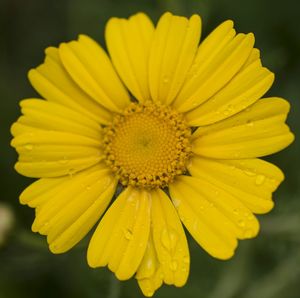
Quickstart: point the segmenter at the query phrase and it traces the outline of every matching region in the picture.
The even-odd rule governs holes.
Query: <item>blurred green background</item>
[[[103,34],[105,22],[112,16],[126,17],[138,11],[145,11],[156,22],[159,16],[166,10],[186,16],[197,13],[203,17],[204,36],[222,21],[229,18],[234,20],[237,31],[244,32],[254,32],[256,37],[256,47],[261,49],[263,63],[276,73],[276,82],[268,94],[280,96],[289,99],[292,107],[288,121],[295,134],[299,136],[300,100],[300,2],[296,0],[275,1],[263,0],[147,0],[0,0],[0,164],[1,168],[0,227],[11,214],[15,223],[0,242],[0,298],[38,298],[42,297],[87,298],[101,297],[116,298],[143,297],[134,280],[119,283],[107,269],[91,270],[87,265],[85,256],[88,238],[77,246],[70,252],[62,255],[53,255],[48,250],[45,238],[31,232],[30,227],[34,217],[34,210],[18,204],[18,194],[32,181],[19,175],[12,169],[17,155],[9,146],[10,138],[9,127],[19,114],[18,102],[21,99],[37,95],[26,79],[27,71],[41,63],[47,46],[74,39],[81,33],[88,34],[104,45]],[[186,286],[179,289],[173,287],[165,286],[156,293],[156,297],[251,298],[300,298],[300,210],[299,139],[291,146],[282,152],[268,158],[284,170],[286,179],[274,196],[276,207],[271,213],[260,217],[261,223],[261,232],[256,239],[240,242],[236,255],[232,260],[224,262],[212,259],[191,239],[189,239],[192,260],[190,277]]]

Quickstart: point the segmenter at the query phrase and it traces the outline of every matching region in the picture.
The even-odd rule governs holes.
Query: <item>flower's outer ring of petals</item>
[[[129,96],[127,92],[116,73],[109,58],[103,49],[92,39],[84,35],[80,35],[78,41],[72,41],[68,43],[62,43],[59,48],[59,54],[65,68],[76,83],[90,96],[101,105],[113,112],[120,112],[127,107],[130,102]]]
[[[188,277],[190,260],[188,246],[185,234],[177,213],[169,198],[161,189],[152,192],[152,209],[151,218],[153,238],[154,245],[156,250],[158,259],[160,263],[163,274],[163,279],[166,284],[173,284],[179,288],[185,284]]]
[[[23,133],[30,132],[31,128],[46,130],[50,130],[68,132],[78,134],[98,140],[102,138],[102,130],[98,123],[82,114],[76,111],[62,105],[47,101],[38,99],[27,99],[20,102],[21,110],[24,116],[21,116],[16,123],[14,123],[11,129],[13,136],[16,136]]]
[[[63,253],[69,250],[81,240],[90,230],[99,219],[108,205],[116,189],[117,181],[110,173],[109,169],[104,169],[100,166],[96,166],[67,179],[63,178],[52,178],[52,180],[62,180],[58,184],[54,185],[54,189],[48,189],[48,192],[42,194],[43,200],[36,209],[36,217],[32,226],[32,230],[41,234],[46,235],[50,250],[54,253]],[[44,189],[45,185],[44,181],[38,185]],[[35,189],[37,192],[37,185]]]
[[[274,165],[265,161],[258,159],[228,160],[217,160],[204,158],[197,156],[193,156],[188,165],[188,169],[192,176],[205,180],[236,197],[238,199],[253,212],[260,214],[269,212],[273,208],[274,204],[272,200],[272,194],[283,180],[284,176],[281,170]],[[239,210],[236,211],[240,214]]]
[[[250,33],[248,34],[238,34],[224,46],[224,48],[216,54],[210,63],[205,63],[201,65],[196,62],[197,58],[195,60],[193,68],[193,76],[189,81],[185,83],[174,103],[175,108],[180,112],[186,112],[195,108],[207,100],[223,87],[236,75],[248,58],[253,48],[254,42],[254,35]],[[199,50],[201,56],[200,45]],[[201,60],[205,59],[203,56]]]
[[[214,123],[229,117],[243,110],[261,98],[268,90],[271,86],[274,80],[274,74],[267,69],[262,67],[261,66],[260,60],[256,60],[237,74],[226,86],[209,99],[195,109],[188,112],[185,116],[189,125],[192,126],[202,126]]]
[[[44,63],[36,68],[29,70],[28,77],[32,85],[40,95],[51,102],[57,103],[66,106],[73,110],[75,110],[101,124],[108,124],[111,119],[111,112],[106,109],[84,92],[72,79],[64,67],[58,53],[58,48],[50,47],[45,50],[46,56]]]
[[[75,174],[70,177],[69,176],[54,178],[42,178],[36,181],[30,185],[21,193],[20,198],[20,203],[25,204],[29,206],[34,208],[39,207],[46,202],[52,197],[61,192],[65,187],[61,188],[62,185],[68,181],[72,182],[75,181],[77,176],[81,177],[81,175],[86,175],[93,171],[106,169],[107,167],[104,162],[101,162],[96,165],[82,172]],[[75,179],[69,179],[73,177]]]
[[[227,20],[221,24],[216,28],[201,42],[199,46],[194,60],[188,72],[182,89],[179,93],[176,100],[175,99],[175,103],[186,100],[184,99],[192,96],[195,88],[192,84],[195,84],[195,75],[202,72],[209,67],[209,66],[214,60],[224,49],[228,44],[235,37],[236,33],[233,27],[233,21]]]
[[[115,273],[116,277],[120,280],[125,280],[131,278],[136,272],[140,264],[145,253],[148,241],[150,228],[150,202],[151,200],[150,193],[144,190],[135,189],[129,186],[125,191],[122,192],[105,214],[97,228],[90,242],[87,256],[89,265],[94,268],[108,265],[109,269]]]
[[[12,140],[11,144],[19,154],[19,159],[15,166],[16,171],[25,176],[35,178],[43,178],[56,177],[66,175],[70,175],[87,168],[97,163],[103,158],[103,154],[101,150],[101,142],[94,139],[79,135],[65,132],[53,131],[45,131],[41,130],[22,134],[16,137]]]
[[[187,229],[200,246],[212,256],[216,258],[225,260],[230,258],[233,256],[237,243],[237,229],[233,222],[228,219],[224,214],[217,209],[212,200],[213,194],[210,189],[204,189],[200,187],[199,179],[193,177],[183,176],[179,176],[169,187],[170,195],[183,223]]]
[[[239,72],[241,72],[250,65],[254,63],[255,61],[256,65],[262,66],[261,60],[260,57],[260,53],[259,49],[255,48],[253,48],[249,56],[244,64],[241,68]]]
[[[139,286],[143,293],[147,297],[151,297],[158,288],[162,285],[163,279],[163,275],[160,264],[157,258],[157,254],[154,246],[153,239],[151,231],[150,233],[148,243],[144,256],[140,265],[137,271],[135,278],[137,279]]]
[[[165,13],[160,19],[156,28],[150,53],[149,68],[149,82],[150,90],[153,101],[169,105],[175,98],[183,84],[187,73],[192,63],[199,43],[201,31],[201,20],[198,15],[194,15],[189,19],[182,17],[174,16],[170,13]]]
[[[221,159],[245,159],[264,156],[277,152],[285,148],[294,140],[294,136],[290,131],[288,126],[284,123],[286,119],[289,108],[289,103],[283,99],[277,98],[265,98],[260,100],[245,110],[231,117],[217,123],[207,126],[198,128],[193,135],[192,149],[195,154],[207,157]]]
[[[109,53],[116,70],[126,86],[137,100],[142,102],[151,100],[148,79],[148,68],[149,54],[153,37],[154,29],[152,21],[144,13],[139,13],[132,16],[128,19],[111,18],[106,25],[105,37]]]
[[[215,208],[219,213],[226,217],[230,224],[226,228],[226,221],[224,228],[229,230],[235,238],[240,239],[246,239],[255,237],[259,231],[259,222],[249,209],[237,198],[221,188],[217,186],[205,179],[192,176],[194,177],[190,179],[186,179],[186,183],[189,183],[195,190],[202,189],[201,193],[208,201],[211,207]],[[209,212],[205,208],[205,206],[202,206],[202,213]],[[219,220],[219,228],[222,228],[221,221],[220,223],[221,217]]]

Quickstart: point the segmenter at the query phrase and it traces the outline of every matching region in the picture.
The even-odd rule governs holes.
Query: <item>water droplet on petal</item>
[[[63,158],[64,159],[59,160],[59,163],[63,165],[63,164],[67,164],[69,161],[65,155]]]
[[[254,235],[254,231],[251,229],[246,229],[244,232],[244,238],[252,238]]]
[[[167,76],[164,76],[163,79],[163,83],[167,84],[170,80],[171,79]]]
[[[131,240],[132,238],[132,232],[128,229],[124,229],[124,235],[127,240]]]
[[[241,218],[238,222],[238,225],[241,227],[245,227],[246,224],[244,220],[242,219]]]
[[[262,185],[264,182],[266,178],[264,175],[257,175],[255,182],[256,185]]]
[[[245,174],[251,177],[251,176],[255,176],[257,174],[255,172],[249,169],[245,169],[244,172]]]
[[[28,151],[32,151],[33,149],[33,145],[31,144],[27,144],[23,147]]]
[[[173,262],[172,260],[170,264],[170,268],[172,271],[176,271],[178,267],[178,265],[177,261],[173,260]]]
[[[240,214],[239,213],[238,209],[233,209],[233,213],[236,215]]]
[[[173,203],[176,208],[180,205],[181,201],[178,199],[173,199],[173,201],[172,199]]]
[[[72,178],[75,172],[75,169],[74,168],[70,168],[68,171],[68,175]]]
[[[253,127],[254,125],[253,121],[249,120],[246,122],[246,126],[249,127]]]
[[[172,229],[168,229],[164,228],[161,234],[161,240],[162,244],[166,249],[170,250],[174,249],[177,243],[178,237],[177,233]]]
[[[183,259],[183,261],[185,264],[189,264],[190,262],[190,258],[187,256],[186,255]]]

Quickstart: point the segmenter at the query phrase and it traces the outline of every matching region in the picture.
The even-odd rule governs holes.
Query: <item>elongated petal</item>
[[[170,13],[165,13],[160,19],[154,34],[154,38],[150,54],[149,67],[149,78],[150,90],[153,101],[168,104],[172,102],[182,86],[195,55],[200,38],[201,28],[201,20],[198,15],[194,15],[189,19],[182,17],[174,16]]]
[[[194,126],[201,126],[214,123],[229,117],[248,107],[264,95],[271,86],[275,76],[267,69],[262,67],[259,60],[256,60],[236,75],[227,85],[208,100],[195,109],[185,114],[189,125]]]
[[[70,178],[51,178],[60,182],[54,186],[54,190],[49,188],[45,193],[45,185],[49,186],[49,180],[35,186],[35,191],[41,186],[43,192],[41,196],[45,199],[39,205],[36,211],[36,217],[32,226],[32,230],[47,236],[50,249],[53,253],[62,253],[67,251],[79,242],[90,230],[99,219],[108,205],[114,193],[118,181],[111,175],[109,170],[97,166],[87,171],[84,171]]]
[[[98,140],[102,138],[102,133],[101,128],[98,123],[74,110],[52,102],[36,99],[27,99],[20,102],[21,110],[23,114],[13,126],[11,130],[13,135],[16,136],[23,133],[30,133],[32,128],[34,129],[47,130],[53,130],[78,134]]]
[[[67,43],[60,44],[59,51],[60,57],[64,66],[74,81],[90,96],[101,105],[110,110],[115,112],[119,112],[129,105],[130,101],[127,92],[118,77],[105,51],[92,39],[84,35],[80,35],[78,41],[74,41]]]
[[[41,206],[45,201],[46,203],[49,199],[62,191],[61,186],[65,187],[63,183],[67,181],[76,181],[76,179],[69,179],[76,176],[80,176],[82,174],[78,173],[71,176],[60,177],[56,178],[42,178],[36,181],[29,186],[21,193],[20,198],[20,204],[26,204],[31,207],[37,207]],[[93,171],[107,169],[105,163],[98,163],[97,165],[89,169],[81,173],[86,175]]]
[[[108,21],[105,34],[107,46],[114,65],[123,81],[135,98],[142,102],[150,99],[150,93],[148,79],[148,70],[149,54],[152,42],[154,30],[154,27],[150,19],[144,13],[139,13],[132,16],[128,19],[124,19],[112,18]]]
[[[145,254],[139,267],[137,273],[135,277],[138,281],[139,286],[145,296],[149,297],[153,296],[154,292],[162,285],[163,279],[163,272],[162,274],[160,263],[159,263],[153,241],[152,233],[150,233],[148,243]]]
[[[209,37],[207,42],[204,41],[200,46],[192,68],[192,74],[188,80],[185,83],[174,103],[174,106],[182,113],[195,108],[207,100],[223,87],[236,75],[248,58],[253,48],[254,42],[254,38],[253,34],[239,34],[232,39],[235,33],[231,27],[232,23],[230,22],[224,24],[220,29],[213,32],[211,37]],[[211,48],[216,47],[217,51]],[[222,46],[218,45],[219,42]],[[203,63],[200,61],[206,61]]]
[[[227,259],[233,256],[237,243],[237,226],[230,220],[216,207],[214,202],[215,192],[212,192],[213,189],[206,186],[201,188],[201,181],[195,178],[186,176],[180,176],[169,187],[171,197],[176,208],[183,223],[194,238],[204,250],[214,257],[220,259]]]
[[[72,79],[66,69],[65,69],[59,56],[58,49],[53,47],[46,48],[46,57],[44,63],[36,68],[29,71],[28,76],[32,85],[37,91],[40,94],[46,99],[52,102],[58,103],[77,111],[82,114],[102,124],[108,124],[111,119],[111,113],[82,90]]]
[[[129,187],[123,191],[106,213],[97,228],[90,242],[88,250],[88,262],[91,267],[100,267],[108,265],[109,269],[115,273],[118,279],[125,280],[133,276],[137,270],[145,253],[146,247],[148,242],[150,226],[150,196],[147,191],[135,189]]]
[[[193,152],[202,156],[224,159],[251,158],[265,156],[281,150],[289,145],[293,141],[294,137],[285,123],[286,117],[289,110],[289,103],[283,99],[277,98],[261,99],[249,108],[229,118],[217,123],[204,127],[199,127],[193,135]]]
[[[163,273],[163,279],[166,284],[173,284],[179,287],[184,285],[187,279],[189,272],[189,252],[185,234],[175,209],[167,195],[162,190],[158,190],[152,193],[152,223],[153,239],[158,259],[161,264],[161,268]]]
[[[16,170],[20,173],[25,176],[37,178],[55,177],[65,175],[70,175],[87,168],[99,162],[103,157],[101,146],[101,142],[97,140],[83,136],[71,133],[54,131],[36,131],[18,135],[12,140],[11,145],[16,149],[19,154],[19,159],[15,166]]]
[[[272,200],[272,194],[277,188],[284,178],[282,171],[274,165],[265,161],[258,159],[230,160],[213,160],[196,156],[191,158],[188,168],[191,175],[205,180],[224,190],[237,198],[254,213],[265,213],[269,211],[273,208],[274,204]],[[242,213],[241,211],[237,210],[237,213]]]

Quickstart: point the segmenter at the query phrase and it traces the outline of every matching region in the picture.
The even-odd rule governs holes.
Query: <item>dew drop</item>
[[[177,243],[178,237],[176,232],[172,229],[166,229],[166,228],[162,230],[161,236],[161,240],[162,244],[166,249],[170,250],[174,249]]]
[[[179,199],[174,199],[172,200],[174,205],[176,208],[179,207],[179,206],[181,202]]]
[[[254,235],[254,231],[251,229],[246,229],[244,232],[244,238],[252,238]]]
[[[266,178],[264,175],[257,175],[257,176],[255,180],[255,184],[258,185],[262,185],[264,182]]]
[[[198,230],[198,227],[199,223],[197,219],[196,219],[193,224],[193,228],[194,230]]]
[[[236,215],[240,214],[239,213],[238,209],[233,209],[233,213]]]
[[[186,255],[183,259],[183,261],[185,264],[189,264],[190,262],[190,258],[187,256]]]
[[[74,168],[70,168],[68,171],[68,175],[72,178],[75,172],[75,169]]]
[[[168,82],[169,84],[170,78],[168,76],[164,76],[163,79],[163,83],[167,84]]]
[[[245,227],[246,224],[244,220],[242,219],[241,218],[238,222],[238,225],[241,227]]]
[[[28,151],[32,151],[33,149],[33,145],[31,144],[27,144],[23,147]]]
[[[253,121],[249,120],[246,122],[246,126],[249,127],[253,127],[254,125]]]
[[[172,271],[176,271],[178,267],[178,265],[177,261],[173,260],[173,262],[172,260],[170,264],[170,268]]]
[[[59,160],[59,163],[63,165],[68,163],[70,161],[66,158],[68,157],[63,157],[63,159]]]
[[[223,112],[225,116],[228,116],[230,112],[230,111],[226,109],[227,110],[223,110],[225,111]]]
[[[209,206],[210,207],[212,207],[210,208],[214,207],[214,203],[210,201],[208,202]]]
[[[245,169],[244,172],[246,175],[251,177],[256,175],[255,172],[254,172],[249,169]]]
[[[127,240],[131,240],[132,238],[132,232],[128,229],[124,229],[124,235]]]

